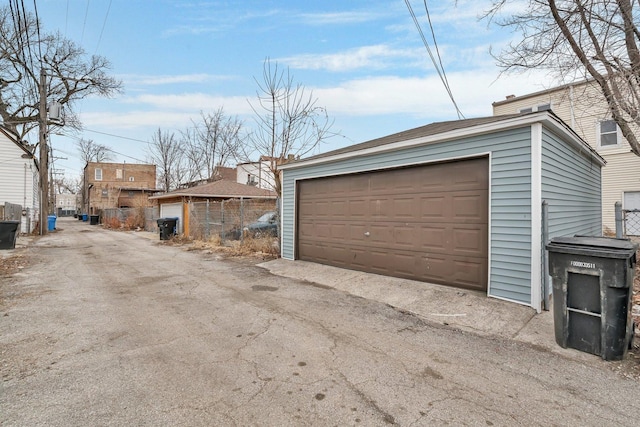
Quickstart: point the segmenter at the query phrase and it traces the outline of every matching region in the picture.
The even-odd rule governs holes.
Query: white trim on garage
[[[531,126],[531,199],[531,258],[532,262],[531,271],[531,305],[538,313],[541,311],[542,293],[542,274],[541,270],[542,260],[542,155],[542,123],[536,123]]]

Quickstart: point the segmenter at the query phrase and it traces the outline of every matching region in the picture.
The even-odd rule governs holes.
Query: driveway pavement
[[[416,310],[403,310],[378,300],[322,284],[273,274],[248,259],[227,260],[215,253],[157,241],[147,234],[111,231],[62,217],[58,231],[1,256],[19,260],[21,269],[0,278],[0,426],[75,426],[168,425],[202,426],[465,425],[636,425],[640,406],[640,382],[616,369],[623,364],[605,362],[596,357],[572,351],[566,354],[494,333],[483,333],[445,321],[470,316],[470,311],[445,312],[446,306],[425,309],[428,315],[415,314],[421,302],[410,300]],[[461,302],[477,301],[464,295],[458,295]]]

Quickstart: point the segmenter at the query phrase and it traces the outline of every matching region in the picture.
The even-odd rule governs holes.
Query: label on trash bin
[[[596,264],[594,263],[578,261],[571,261],[571,266],[575,267],[584,268],[596,269]]]

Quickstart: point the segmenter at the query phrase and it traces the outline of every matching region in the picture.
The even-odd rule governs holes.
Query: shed
[[[148,199],[152,200],[156,200],[159,205],[160,217],[175,217],[179,218],[178,225],[180,233],[188,234],[189,220],[189,213],[188,204],[197,201],[217,201],[231,199],[270,199],[274,200],[278,197],[275,192],[237,183],[235,181],[221,180],[188,188],[183,188],[159,195],[153,196]]]
[[[344,268],[482,291],[487,295],[540,309],[543,296],[542,264],[544,247],[542,240],[542,201],[547,201],[549,208],[548,224],[550,237],[565,235],[601,235],[601,169],[605,161],[552,112],[487,117],[435,123],[329,152],[282,166],[282,259],[310,261]]]

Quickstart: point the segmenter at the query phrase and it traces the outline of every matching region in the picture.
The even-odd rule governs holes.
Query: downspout
[[[27,165],[25,162],[24,167],[24,182],[23,189],[24,187],[23,194],[23,209],[26,209],[27,199]]]

